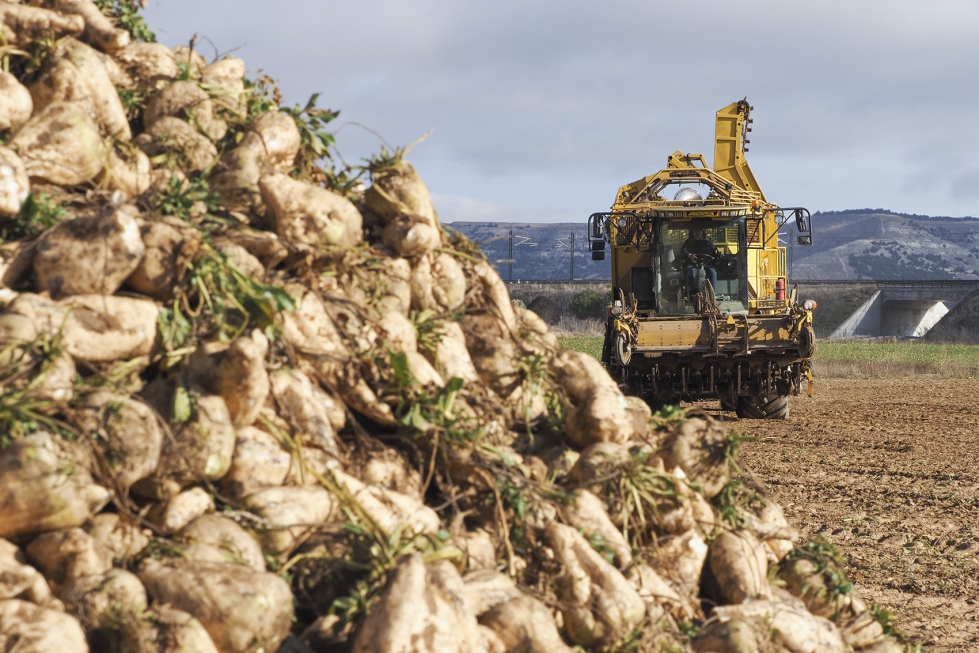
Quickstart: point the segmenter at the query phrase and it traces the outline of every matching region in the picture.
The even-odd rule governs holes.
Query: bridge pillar
[[[842,339],[860,336],[879,336],[881,328],[881,309],[884,302],[882,298],[882,292],[878,289],[872,296],[830,334],[829,339]]]
[[[920,337],[924,335],[950,310],[942,301],[924,301],[890,300],[884,302],[881,313],[881,326],[879,335],[884,336],[907,337]]]
[[[948,313],[949,309],[946,302],[929,299],[918,300],[904,299],[889,299],[885,290],[878,290],[830,335],[828,339],[842,339],[856,337],[921,337]]]

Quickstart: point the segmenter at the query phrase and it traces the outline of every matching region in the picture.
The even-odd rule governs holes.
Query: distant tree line
[[[937,220],[966,221],[979,220],[979,217],[967,216],[962,217],[942,216],[935,216],[915,214],[902,213],[883,208],[865,208],[861,209],[851,209],[835,211],[816,211],[813,216],[867,215],[868,214],[885,214],[892,215],[909,219],[922,221]]]

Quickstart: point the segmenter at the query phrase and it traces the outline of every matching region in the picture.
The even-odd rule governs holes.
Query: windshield
[[[660,315],[683,315],[696,313],[696,295],[708,282],[713,286],[718,306],[724,314],[747,311],[746,277],[743,263],[738,255],[742,249],[743,237],[739,221],[718,222],[714,221],[667,221],[660,224],[657,241],[658,245],[653,265]]]

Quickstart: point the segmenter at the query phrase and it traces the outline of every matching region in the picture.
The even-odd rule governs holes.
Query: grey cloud
[[[759,0],[686,3],[625,0],[601,3],[570,0],[476,2],[376,0],[352,2],[225,0],[150,0],[149,21],[167,31],[166,43],[186,42],[194,31],[210,37],[222,50],[244,44],[241,54],[251,68],[262,68],[280,79],[288,101],[299,102],[315,90],[323,91],[322,104],[343,110],[339,122],[350,120],[368,125],[394,144],[406,144],[434,127],[433,137],[412,153],[412,160],[436,193],[505,207],[504,212],[551,207],[550,213],[575,219],[606,206],[618,186],[659,168],[673,149],[711,153],[714,110],[746,95],[757,108],[749,157],[769,195],[818,209],[871,205],[924,213],[976,213],[959,183],[914,184],[943,161],[956,160],[965,170],[975,165],[979,139],[972,113],[979,97],[974,71],[979,45],[973,34],[979,7],[965,1],[937,0],[929,3],[883,0],[801,3]],[[343,129],[337,139],[346,159],[355,161],[379,147],[377,138],[353,127]]]

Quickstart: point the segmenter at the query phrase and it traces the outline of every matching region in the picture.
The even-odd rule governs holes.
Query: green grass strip
[[[909,340],[877,340],[873,341],[819,341],[813,361],[819,376],[842,377],[884,377],[889,375],[906,376],[943,376],[959,378],[972,378],[979,375],[979,345],[935,344]],[[584,352],[600,360],[603,337],[587,336],[559,336],[559,343],[566,349]]]
[[[558,338],[562,347],[569,350],[578,351],[591,355],[597,360],[600,360],[603,344],[603,337],[589,336],[567,336]]]

